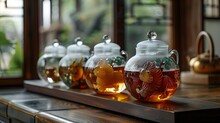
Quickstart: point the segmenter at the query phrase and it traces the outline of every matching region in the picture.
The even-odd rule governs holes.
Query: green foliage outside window
[[[22,75],[23,61],[23,51],[22,47],[21,42],[18,35],[15,30],[16,30],[15,27],[11,21],[8,21],[7,25],[8,29],[6,29],[4,21],[0,23],[0,78],[9,77],[17,77]],[[14,27],[14,29],[10,28],[13,27]],[[10,39],[8,38],[9,37],[10,37]],[[7,36],[8,35],[8,37]]]

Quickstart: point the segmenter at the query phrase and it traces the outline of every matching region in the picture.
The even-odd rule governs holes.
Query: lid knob
[[[50,53],[55,54],[61,55],[60,54],[62,55],[66,53],[66,50],[64,46],[63,46],[58,42],[61,42],[57,39],[54,39],[52,44],[45,47],[44,49],[44,53],[47,54],[52,54]]]
[[[83,44],[83,43],[80,37],[76,37],[78,38],[74,38],[76,39],[74,40],[77,46],[78,45],[79,46]]]
[[[58,47],[59,45],[59,41],[56,39],[54,39],[53,42],[53,44],[51,44],[55,47]]]
[[[111,42],[111,38],[107,35],[104,35],[103,38],[105,44],[109,44]]]
[[[147,35],[148,39],[151,40],[155,40],[157,36],[157,33],[153,31],[149,31]]]

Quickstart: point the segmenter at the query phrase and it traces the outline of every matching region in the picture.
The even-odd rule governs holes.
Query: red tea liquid
[[[145,82],[140,79],[141,75],[140,77],[140,72],[125,71],[125,82],[127,89],[131,94],[132,96],[141,101],[154,102],[160,102],[169,99],[174,93],[178,87],[180,82],[180,71],[178,70],[172,70],[168,71],[164,71],[160,73],[162,74],[152,74],[152,76],[148,71],[146,74],[146,79],[148,74],[148,72],[150,77],[148,77],[150,81],[151,82]]]

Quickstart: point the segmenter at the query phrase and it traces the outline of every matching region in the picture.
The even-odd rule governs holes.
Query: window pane
[[[0,0],[0,78],[7,78],[22,77],[23,59],[23,0]]]
[[[54,38],[55,38],[59,39],[64,46],[67,46],[73,43],[74,39],[77,37],[81,37],[81,38],[84,42],[84,44],[88,45],[92,48],[95,44],[100,42],[102,41],[102,37],[105,33],[113,37],[112,32],[113,25],[112,16],[112,11],[113,0],[51,0],[50,6],[51,4],[51,7],[46,7],[45,3],[50,2],[50,1],[50,0],[44,0],[43,3],[43,14],[48,12],[50,13],[45,16],[43,15],[42,22],[46,23],[46,21],[48,26],[47,27],[44,23],[42,26],[41,33],[40,50],[42,55],[43,49],[46,45],[51,44]]]
[[[131,57],[136,54],[135,53],[135,45],[139,42],[145,40],[147,40],[147,32],[151,30],[156,32],[158,36],[157,39],[169,42],[170,40],[170,27],[172,26],[170,14],[170,1],[168,0],[125,0],[126,4],[125,17],[125,47],[128,53],[129,57]]]
[[[204,12],[205,13],[203,13],[205,18],[210,18],[214,19],[215,18],[219,19],[220,17],[219,11],[220,12],[219,8],[220,10],[219,5],[219,0],[203,0]]]

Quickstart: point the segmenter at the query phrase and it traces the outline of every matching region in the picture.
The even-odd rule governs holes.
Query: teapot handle
[[[179,62],[179,55],[177,50],[171,50],[170,49],[169,54],[172,55],[174,54],[176,57],[176,62],[178,66]]]
[[[199,55],[201,50],[200,51],[201,40],[202,36],[205,36],[208,40],[210,48],[210,59],[209,59],[211,64],[212,60],[213,62],[214,54],[214,46],[212,38],[209,33],[208,33],[205,31],[201,31],[198,35],[196,39],[197,53],[197,55]]]

